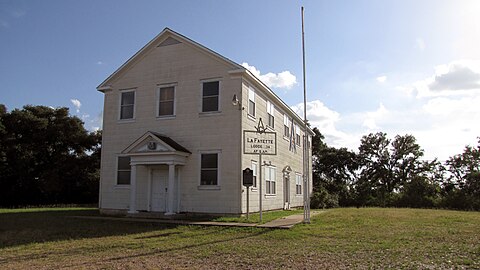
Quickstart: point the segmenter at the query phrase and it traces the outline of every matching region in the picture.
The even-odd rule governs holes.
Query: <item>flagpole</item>
[[[304,188],[304,223],[310,223],[310,206],[309,193],[310,189],[309,184],[309,179],[308,162],[309,162],[308,145],[307,119],[306,100],[306,75],[305,54],[305,50],[304,27],[304,8],[302,5],[301,10],[302,32],[302,46],[303,68],[303,81],[304,103],[304,132],[303,155],[303,172]]]

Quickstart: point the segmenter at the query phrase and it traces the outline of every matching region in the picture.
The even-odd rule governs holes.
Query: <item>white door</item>
[[[151,211],[156,212],[165,212],[167,203],[168,183],[168,170],[152,170],[151,203]]]
[[[288,173],[284,173],[284,208],[285,210],[289,210],[290,208],[290,176]]]

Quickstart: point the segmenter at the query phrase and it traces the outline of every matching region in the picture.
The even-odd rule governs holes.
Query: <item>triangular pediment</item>
[[[179,152],[190,153],[190,152],[168,137],[149,131],[136,140],[121,153],[126,154],[130,154],[153,153],[151,154],[160,153],[168,153]]]
[[[169,37],[166,39],[157,46],[158,47],[168,46],[171,45],[180,44],[181,42],[176,39],[172,37]]]
[[[231,69],[237,69],[246,70],[244,67],[215,52],[192,40],[166,27],[162,32],[153,39],[122,65],[96,88],[101,92],[111,89],[111,85],[113,81],[117,80],[117,78],[122,76],[123,72],[128,70],[155,48],[178,44],[184,44],[212,58],[225,64]]]

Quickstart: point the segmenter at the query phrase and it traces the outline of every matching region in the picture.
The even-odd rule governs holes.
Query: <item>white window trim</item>
[[[222,112],[222,104],[221,100],[222,96],[222,78],[211,78],[207,79],[204,79],[200,80],[200,93],[199,110],[199,115],[216,115]],[[213,111],[203,112],[203,84],[206,83],[210,82],[214,82],[217,81],[219,82],[218,105],[218,109],[217,111]]]
[[[297,172],[295,175],[296,179],[295,180],[295,195],[297,196],[301,196],[303,193],[303,178],[302,174]],[[297,193],[297,177],[300,177],[300,184],[301,188],[300,189],[300,193]]]
[[[265,197],[272,197],[277,195],[277,182],[276,177],[277,179],[276,172],[276,167],[274,166],[265,166],[264,174],[265,184]],[[266,175],[267,169],[270,170],[274,170],[274,175],[273,173],[274,178],[273,182],[271,179],[268,181],[276,183],[275,184],[275,193],[267,193],[267,179]]]
[[[295,141],[296,139],[296,144],[297,146],[301,146],[301,141],[302,139],[300,127],[299,125],[295,124],[295,132],[296,136]]]
[[[282,130],[283,138],[288,141],[290,140],[291,126],[293,119],[291,119],[285,112],[283,115],[283,121]],[[289,129],[289,134],[285,135],[284,129],[285,131],[285,124]],[[287,126],[285,122],[285,121],[287,118]]]
[[[221,188],[221,169],[222,159],[221,155],[222,151],[217,149],[218,150],[199,150],[198,153],[198,184],[197,189],[200,190],[220,190]],[[217,185],[202,185],[201,182],[201,170],[202,172],[201,163],[201,158],[202,154],[217,154]]]
[[[118,184],[118,161],[120,157],[129,157],[126,155],[117,155],[115,159],[115,179],[114,177],[115,182],[114,187],[116,189],[130,189],[131,183],[131,178],[130,180],[130,184]],[[131,167],[130,170],[131,172]]]
[[[251,187],[253,191],[257,191],[258,187],[258,180],[259,182],[258,173],[258,162],[255,160],[251,160],[251,163],[252,169],[254,172],[254,176],[256,176],[255,185]],[[254,165],[255,163],[256,168],[257,169],[253,170]]]
[[[248,116],[252,117],[254,120],[256,117],[256,110],[257,106],[256,101],[256,92],[254,88],[250,86],[248,86],[248,99],[247,112]],[[250,113],[250,101],[252,101],[254,105],[253,112],[253,114]]]
[[[274,130],[275,126],[275,105],[271,102],[268,99],[266,104],[267,108],[267,121],[266,125],[268,129]],[[269,125],[269,115],[272,115],[274,120],[273,121],[273,126]]]
[[[136,88],[131,88],[127,89],[119,90],[118,107],[118,115],[117,120],[120,122],[131,122],[135,121],[136,117],[136,111],[137,101],[136,92]],[[121,105],[122,99],[122,93],[133,92],[134,94],[133,114],[133,117],[131,118],[125,119],[121,119],[121,113],[122,103]]]
[[[176,117],[177,97],[177,83],[171,83],[167,84],[159,84],[157,85],[156,94],[156,110],[155,115],[157,119],[165,119],[174,118]],[[162,88],[166,88],[168,87],[173,87],[174,89],[173,111],[173,115],[164,115],[160,116],[159,114],[160,100],[160,89]]]

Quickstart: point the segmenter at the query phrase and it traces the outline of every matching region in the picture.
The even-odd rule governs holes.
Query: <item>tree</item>
[[[327,146],[323,141],[324,138],[317,128],[314,128],[313,146],[312,151],[314,157],[313,162],[314,185],[315,191],[313,202],[319,206],[328,207],[339,206],[337,205],[345,206],[349,205],[350,198],[349,189],[349,185],[352,181],[354,173],[357,167],[356,164],[356,154],[344,148],[336,149],[337,148]]]
[[[403,186],[420,176],[429,169],[419,160],[423,155],[423,151],[417,143],[415,137],[411,135],[397,136],[391,142],[387,137],[386,133],[379,132],[374,134],[372,133],[363,137],[359,148],[358,161],[360,168],[359,178],[357,184],[357,196],[362,203],[375,204],[383,206],[393,205],[397,195]],[[377,201],[372,201],[373,198]]]
[[[450,157],[446,164],[451,175],[449,179],[452,184],[452,187],[450,191],[450,196],[455,196],[457,201],[463,201],[463,203],[454,207],[480,210],[480,137],[478,137],[478,147],[466,146],[463,153]]]
[[[59,108],[55,109],[44,106],[32,106],[28,105],[21,109],[17,109],[1,115],[1,122],[4,128],[4,133],[2,137],[2,149],[4,156],[2,163],[0,181],[2,188],[0,192],[0,205],[9,206],[67,203],[92,202],[96,201],[98,185],[99,154],[101,133],[89,132],[84,129],[82,121],[78,117],[69,116],[68,108]],[[81,192],[90,194],[86,197],[78,196]]]

